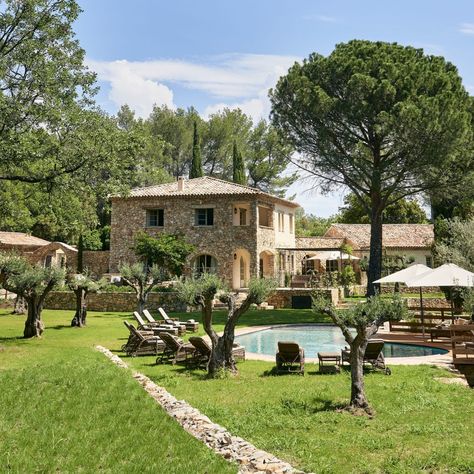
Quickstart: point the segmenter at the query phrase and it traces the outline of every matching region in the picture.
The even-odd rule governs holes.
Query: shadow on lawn
[[[312,414],[320,412],[334,411],[338,411],[343,410],[346,406],[346,404],[334,401],[330,399],[319,397],[314,397],[310,402],[298,400],[293,399],[283,398],[279,401],[284,409],[295,412],[302,412]]]

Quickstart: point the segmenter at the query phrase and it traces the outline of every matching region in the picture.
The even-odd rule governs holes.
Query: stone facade
[[[274,202],[263,195],[242,193],[233,195],[173,196],[147,196],[120,198],[116,197],[112,199],[111,243],[110,256],[110,272],[117,272],[121,263],[131,263],[137,260],[132,249],[136,235],[140,232],[155,236],[161,233],[182,234],[187,242],[195,246],[195,251],[188,258],[185,269],[188,274],[192,273],[200,256],[210,256],[216,272],[232,288],[237,289],[246,286],[250,277],[260,274],[269,277],[275,275],[275,259],[277,243],[283,241],[288,246],[294,246],[294,211],[297,205],[284,206],[280,202],[276,211]],[[196,209],[213,209],[213,225],[196,225]],[[163,209],[163,226],[147,226],[147,211]],[[285,219],[287,232],[282,231],[275,225],[276,219]],[[263,213],[269,213],[265,216],[267,225],[260,225],[259,220],[264,218]],[[245,217],[239,221],[241,209],[245,209]],[[291,233],[288,227],[292,224]]]

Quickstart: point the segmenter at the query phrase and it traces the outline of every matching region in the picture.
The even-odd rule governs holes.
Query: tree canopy
[[[333,52],[327,57],[314,53],[301,63],[295,63],[270,94],[272,105],[272,122],[297,151],[293,162],[317,178],[322,189],[327,190],[340,186],[347,186],[365,207],[371,223],[371,237],[368,294],[376,293],[372,282],[381,276],[383,211],[403,198],[443,186],[447,189],[453,185],[452,166],[463,160],[472,167],[472,156],[465,153],[472,148],[472,101],[465,89],[456,68],[443,58],[425,55],[422,50],[391,43],[354,40],[344,44],[338,44]]]
[[[386,206],[383,212],[383,222],[387,224],[418,224],[427,223],[428,219],[426,213],[417,201],[413,199],[402,198],[394,204]],[[353,193],[349,193],[344,199],[344,206],[340,208],[336,218],[337,222],[352,224],[365,224],[370,223],[370,216],[367,211],[367,208],[370,204],[370,198],[364,197],[366,205],[362,205],[360,200]]]

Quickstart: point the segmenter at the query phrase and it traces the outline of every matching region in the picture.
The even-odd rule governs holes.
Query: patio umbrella
[[[422,276],[432,272],[432,269],[422,264],[415,264],[373,282],[375,283],[402,283],[406,284],[408,280],[409,281],[416,278],[420,278]],[[423,340],[425,336],[424,325],[424,319],[423,298],[421,285],[419,289],[420,295],[420,305],[421,317]]]
[[[474,287],[474,273],[468,271],[452,263],[445,264],[417,277],[415,277],[405,282],[408,287],[420,287],[420,297],[422,317],[423,315],[422,287],[440,286],[453,287],[453,286],[470,287]],[[451,302],[452,316],[453,314],[453,303],[451,297]],[[424,332],[424,324],[422,320],[423,328],[423,334]]]
[[[432,272],[430,268],[422,264],[414,264],[406,268],[391,274],[378,280],[374,281],[374,283],[405,283],[410,280],[417,278],[427,273],[428,272]]]

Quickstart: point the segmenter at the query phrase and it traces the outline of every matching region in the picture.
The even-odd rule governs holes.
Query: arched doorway
[[[233,269],[232,288],[236,290],[247,287],[250,277],[250,253],[245,249],[238,249],[234,252],[233,259]]]
[[[260,278],[273,278],[275,275],[275,268],[274,266],[275,262],[274,255],[270,250],[265,250],[260,253],[259,258],[259,274]]]
[[[217,260],[212,256],[208,254],[197,255],[193,261],[193,274],[198,277],[204,273],[217,273]]]

